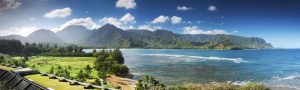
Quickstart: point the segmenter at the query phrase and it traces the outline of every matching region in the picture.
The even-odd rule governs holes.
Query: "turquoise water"
[[[261,82],[274,87],[290,87],[300,89],[300,49],[289,49],[267,50],[212,50],[178,49],[122,49],[123,54],[125,58],[125,64],[129,66],[130,72],[135,75],[135,79],[137,79],[142,75],[146,74],[151,75],[168,84],[190,83],[217,82],[231,82],[235,84],[244,84],[249,81]]]

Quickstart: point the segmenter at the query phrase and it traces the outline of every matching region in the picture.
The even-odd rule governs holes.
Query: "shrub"
[[[145,75],[142,79],[138,80],[138,83],[136,83],[136,90],[166,90],[165,85],[156,80],[152,77],[148,75]]]
[[[242,86],[238,89],[241,90],[272,90],[261,83],[256,83],[250,82],[248,83],[244,86]]]
[[[54,66],[51,66],[50,70],[49,71],[50,74],[54,74],[54,70],[55,70]]]
[[[167,89],[170,90],[271,90],[262,84],[261,83],[257,83],[249,82],[247,85],[243,86],[234,85],[230,83],[215,83],[211,84],[213,83],[199,84],[189,84],[179,85],[171,86]]]
[[[114,67],[114,73],[119,76],[128,74],[129,72],[129,70],[127,66],[125,65],[119,64],[115,64]]]
[[[86,81],[86,77],[83,70],[80,70],[76,77],[77,79],[77,81],[84,82]]]
[[[97,78],[93,83],[94,84],[100,86],[101,86],[101,82],[100,79]]]

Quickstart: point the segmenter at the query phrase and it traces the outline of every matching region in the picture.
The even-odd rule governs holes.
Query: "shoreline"
[[[111,75],[108,79],[107,77],[107,81],[111,84],[116,86],[120,86],[122,89],[123,90],[135,90],[136,85],[134,84],[138,81],[128,78],[129,77],[124,77],[113,75]]]

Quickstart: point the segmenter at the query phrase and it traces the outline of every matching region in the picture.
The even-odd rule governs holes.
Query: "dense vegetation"
[[[249,82],[245,85],[239,86],[241,85],[234,85],[230,83],[215,83],[197,84],[188,84],[176,85],[166,86],[158,81],[156,80],[152,77],[148,75],[145,75],[143,78],[139,79],[137,83],[136,84],[136,90],[270,90],[270,88],[269,88],[264,85],[260,83],[257,83]]]
[[[107,51],[106,52],[104,48],[102,51],[98,53],[98,56],[95,62],[94,63],[94,68],[98,71],[102,71],[98,73],[99,78],[105,79],[107,74],[114,74],[119,76],[123,76],[128,74],[129,72],[129,70],[126,65],[122,65],[124,64],[124,59],[120,50],[118,49],[116,49],[112,51]]]
[[[14,35],[1,37],[0,38],[7,39],[18,39],[18,40],[34,43],[32,42],[45,43],[59,43],[57,44],[65,43],[69,43],[89,47],[104,47],[117,48],[115,47],[124,48],[190,48],[213,49],[257,49],[272,48],[272,45],[268,43],[263,39],[255,37],[244,37],[233,35],[226,35],[220,34],[216,35],[196,34],[198,35],[186,34],[176,34],[170,31],[164,30],[157,30],[152,32],[148,30],[123,30],[112,25],[106,24],[100,28],[93,30],[89,30],[82,26],[70,26],[61,31],[54,33],[48,30],[39,30],[33,33],[26,37],[22,37]]]
[[[40,44],[32,43],[25,43],[25,45],[22,44],[21,41],[17,40],[8,40],[0,39],[0,48],[1,46],[0,53],[2,53],[7,54],[15,56],[34,56],[38,55],[43,56],[68,56],[68,57],[72,56],[76,56],[76,57],[80,56],[89,57],[94,55],[91,53],[85,53],[81,50],[83,50],[83,47],[79,47],[75,45],[72,45],[64,47],[58,47],[58,45],[56,44],[48,45],[50,44],[44,44],[38,43]]]
[[[148,30],[125,30],[125,31],[116,27],[108,24],[96,30],[90,31],[92,32],[86,40],[85,41],[87,42],[77,43],[79,44],[91,46],[95,46],[114,47],[137,48],[191,48],[214,49],[241,49],[254,48],[258,49],[265,48],[271,48],[272,46],[264,41],[263,39],[254,37],[243,37],[232,35],[206,35],[200,34],[196,35],[186,34],[176,34],[170,31],[164,30],[157,30],[153,32],[152,32]]]
[[[168,90],[271,90],[271,89],[260,83],[257,83],[249,82],[245,85],[234,85],[230,83],[214,83],[198,84],[188,84],[173,86],[169,87]]]
[[[123,65],[124,61],[124,58],[121,51],[118,49],[110,50],[104,49],[97,53],[95,49],[93,53],[94,57],[43,57],[39,56],[31,57],[29,61],[27,63],[31,68],[44,72],[52,74],[70,79],[75,79],[78,81],[85,82],[89,82],[94,84],[101,85],[99,79],[101,79],[105,81],[107,77],[110,77],[110,75],[125,76],[129,73],[129,68],[125,65]]]
[[[16,67],[19,66],[23,67],[27,67],[26,61],[27,62],[28,61],[28,57],[25,57],[21,59],[12,59],[14,58],[8,55],[2,54],[0,52],[0,64],[5,65],[5,64],[10,65],[12,65]]]
[[[8,40],[0,39],[0,44],[1,50],[0,48],[0,53],[11,54],[9,55],[14,55],[22,53],[22,50],[24,46],[22,44],[19,40]]]
[[[65,47],[58,47],[55,43],[52,47],[48,44],[25,43],[25,46],[18,40],[0,40],[1,49],[1,53],[9,54],[15,56],[14,58],[8,55],[0,54],[0,63],[4,65],[5,64],[12,66],[18,67],[20,66],[25,67],[29,66],[30,68],[43,71],[47,73],[54,74],[54,75],[70,79],[75,79],[79,81],[84,82],[88,81],[95,84],[100,85],[102,84],[99,79],[104,80],[111,75],[124,76],[128,74],[129,70],[125,64],[124,66],[124,58],[121,51],[118,48],[113,50],[109,50],[103,49],[100,53],[95,50],[91,53],[83,53],[83,48],[74,45]],[[38,61],[34,61],[33,59],[41,57],[46,57],[44,56],[51,57],[74,57],[79,61],[74,62],[80,65],[75,67],[74,64],[66,65],[67,61],[63,63],[61,59],[57,60],[58,62],[50,64],[51,60],[47,59],[40,62]],[[77,59],[81,57],[86,58],[93,58],[92,63],[86,64],[88,63],[79,63],[85,60]],[[2,48],[6,48],[3,51]],[[91,73],[95,73],[96,71],[96,75]],[[44,70],[46,67],[47,71]],[[84,65],[84,67],[80,66]]]
[[[136,84],[136,90],[166,90],[166,86],[153,78],[152,76],[146,75],[141,79],[140,78]]]

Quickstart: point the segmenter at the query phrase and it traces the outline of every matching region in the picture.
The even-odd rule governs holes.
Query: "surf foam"
[[[175,58],[179,58],[183,60],[185,60],[185,62],[199,62],[199,60],[200,58],[200,61],[211,60],[227,60],[232,61],[236,63],[246,62],[248,61],[245,61],[241,58],[233,58],[217,57],[210,57],[198,56],[186,55],[170,54],[142,54],[140,55],[151,56],[162,57]]]

